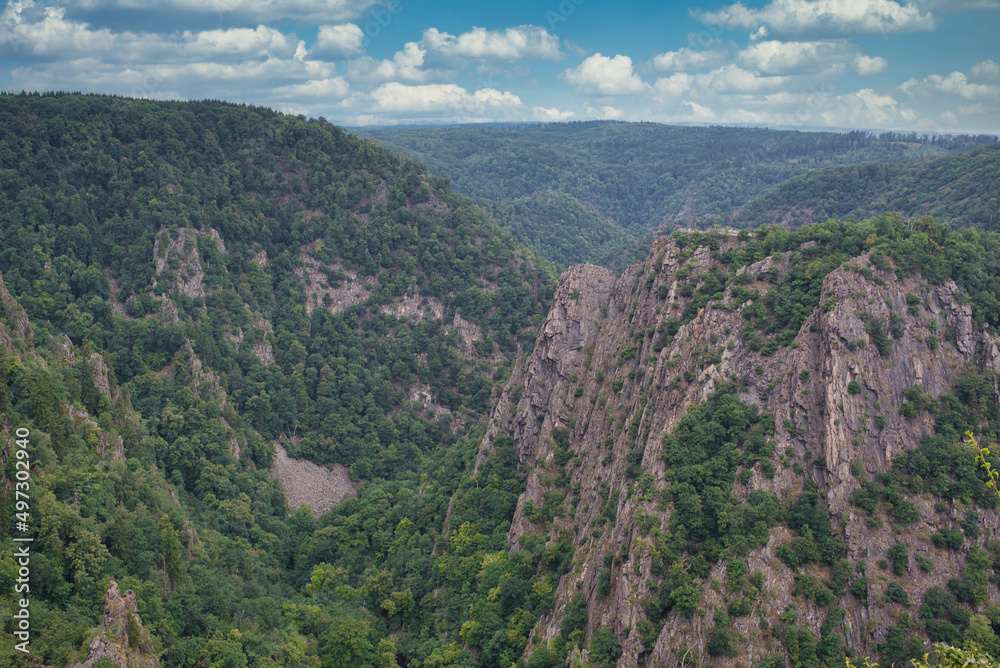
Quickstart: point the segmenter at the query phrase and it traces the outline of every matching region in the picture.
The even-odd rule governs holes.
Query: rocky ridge
[[[106,594],[104,611],[100,626],[95,630],[95,634],[89,645],[89,655],[84,662],[76,664],[75,668],[91,668],[104,658],[117,668],[159,668],[159,663],[149,636],[140,622],[135,592],[127,590],[123,595],[116,582],[112,580]]]
[[[725,595],[706,587],[701,605],[706,614],[687,620],[672,612],[652,646],[645,648],[636,630],[656,578],[651,572],[650,546],[637,529],[638,515],[654,516],[665,529],[669,515],[625,473],[631,458],[630,425],[641,457],[641,471],[653,491],[664,488],[663,434],[671,432],[685,412],[705,399],[726,379],[741,380],[740,399],[774,415],[777,451],[806,466],[779,465],[771,478],[755,465],[747,484],[736,484],[735,493],[744,498],[752,489],[768,489],[787,501],[811,477],[848,544],[850,562],[884,559],[891,544],[903,541],[912,556],[934,553],[935,572],[904,580],[910,601],[920,601],[925,590],[959,574],[966,560],[961,554],[934,549],[927,538],[940,524],[930,499],[913,498],[921,518],[898,536],[889,525],[872,529],[849,500],[860,479],[887,471],[894,456],[933,432],[933,420],[927,413],[911,419],[900,414],[904,390],[915,385],[934,398],[949,390],[964,368],[971,365],[1000,372],[1000,354],[995,336],[974,327],[970,306],[959,303],[956,285],[930,286],[918,277],[902,279],[873,267],[865,255],[828,274],[821,293],[826,305],[809,315],[792,344],[766,357],[740,336],[744,307],[706,307],[676,332],[671,344],[656,350],[657,335],[671,317],[680,318],[686,304],[682,292],[688,273],[705,272],[715,261],[708,247],[680,249],[672,239],[657,240],[646,262],[630,267],[619,279],[606,269],[590,265],[574,266],[561,277],[552,307],[532,355],[517,365],[496,406],[480,453],[483,458],[498,434],[511,435],[529,477],[507,537],[515,550],[526,535],[538,535],[552,546],[564,533],[572,536],[573,566],[559,581],[554,609],[535,624],[527,653],[557,637],[566,606],[576,592],[585,594],[589,616],[587,638],[598,628],[612,628],[624,651],[618,667],[678,664],[689,647],[702,662],[715,611],[725,609]],[[773,528],[769,544],[750,553],[747,567],[764,574],[765,592],[752,615],[734,619],[733,630],[745,641],[739,659],[711,658],[716,665],[739,665],[781,650],[777,640],[757,630],[758,617],[773,622],[790,604],[800,611],[800,621],[817,634],[825,616],[813,603],[791,593],[793,572],[774,556],[777,547],[791,538],[788,528]],[[902,616],[902,607],[884,601],[884,583],[872,581],[868,604],[848,603],[842,631],[848,645],[864,651],[885,640],[888,627]],[[555,475],[553,429],[566,430],[576,459],[568,467],[570,488],[578,485],[579,501],[574,508],[568,495],[552,522],[532,522],[527,509],[541,507]],[[891,312],[906,317],[889,358],[867,343],[864,318],[889,319]],[[768,272],[781,276],[789,269],[790,253],[747,266],[752,290]],[[609,596],[597,596],[598,576],[604,555],[626,555],[614,563]],[[602,483],[618,498],[614,525],[602,527]],[[979,545],[1000,535],[996,513],[984,511]],[[907,295],[921,295],[920,307],[908,309]],[[712,578],[725,579],[725,564],[715,564]],[[722,240],[722,250],[740,244],[733,234]],[[945,341],[932,340],[933,319]],[[861,385],[860,394],[848,391],[852,381]],[[997,586],[990,585],[990,597],[998,598]],[[731,285],[723,302],[730,304]]]

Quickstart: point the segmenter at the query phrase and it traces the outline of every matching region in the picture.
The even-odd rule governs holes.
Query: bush
[[[902,586],[895,582],[891,582],[888,586],[886,597],[889,601],[906,605],[910,604],[909,603],[908,595],[906,591]]]
[[[894,574],[899,576],[903,575],[908,564],[908,553],[905,544],[897,542],[888,550],[888,557],[892,564],[892,570]]]
[[[953,550],[960,550],[964,539],[962,532],[954,529],[941,529],[932,535],[931,539],[936,548],[942,549],[946,547]]]
[[[736,646],[730,624],[730,618],[724,613],[721,612],[716,615],[714,628],[706,649],[712,657],[727,656],[731,657],[736,655]]]
[[[567,640],[573,632],[579,630],[585,632],[588,620],[588,615],[586,599],[581,593],[577,593],[573,597],[571,601],[567,606],[563,619],[560,631],[560,635],[562,639]]]
[[[590,654],[591,664],[598,668],[613,668],[622,654],[622,649],[614,634],[610,629],[603,628],[597,630],[592,637],[590,644]]]
[[[862,390],[861,384],[857,380],[853,380],[848,383],[847,389],[849,394],[854,395],[860,394]]]
[[[851,584],[850,591],[855,598],[863,603],[867,603],[868,597],[868,583],[866,577],[862,577],[857,579]]]

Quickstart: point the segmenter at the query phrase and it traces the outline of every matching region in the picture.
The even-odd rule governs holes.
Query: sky
[[[588,120],[593,119],[786,127],[1000,133],[1000,0],[810,0],[651,2],[611,2],[604,0],[511,0],[487,2],[448,0],[61,0],[8,0],[0,18],[0,89],[11,91],[85,91],[158,99],[218,99],[255,104],[351,126],[365,125]]]

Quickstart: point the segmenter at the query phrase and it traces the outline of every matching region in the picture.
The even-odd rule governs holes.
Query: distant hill
[[[740,226],[767,223],[779,223],[794,227],[805,223],[820,222],[830,217],[862,219],[890,209],[908,217],[930,215],[958,226],[973,226],[986,230],[997,230],[999,213],[998,194],[1000,190],[1000,143],[992,143],[968,153],[891,164],[883,162],[822,169],[794,177],[749,202],[733,218]]]
[[[433,172],[451,179],[457,191],[498,204],[514,204],[517,213],[509,217],[501,206],[494,209],[499,223],[511,231],[518,240],[555,261],[570,264],[595,259],[593,242],[576,240],[565,246],[551,235],[565,224],[556,213],[567,213],[562,206],[554,208],[550,192],[567,195],[614,225],[606,234],[617,235],[617,228],[636,238],[653,231],[728,222],[733,212],[788,179],[828,167],[879,162],[891,163],[970,150],[997,139],[990,136],[927,136],[892,134],[779,131],[759,128],[670,126],[657,124],[595,121],[563,124],[464,126],[460,127],[361,129],[359,133],[427,164]],[[633,251],[630,261],[642,255]]]

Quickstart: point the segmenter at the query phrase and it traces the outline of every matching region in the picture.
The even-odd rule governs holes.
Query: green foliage
[[[862,386],[857,380],[853,380],[848,383],[847,389],[849,394],[854,395],[862,393]]]
[[[935,156],[907,163],[889,164],[881,157],[875,158],[883,162],[854,166],[830,167],[794,177],[748,203],[739,216],[740,221],[768,222],[778,218],[786,220],[790,217],[797,223],[820,222],[829,218],[864,219],[873,209],[900,211],[904,216],[915,218],[928,214],[951,221],[958,225],[997,230],[997,210],[994,192],[973,174],[995,171],[1000,163],[1000,150],[995,143],[975,148],[976,143],[996,141],[984,136],[964,144],[962,150],[972,152],[956,156]]]
[[[888,550],[888,557],[892,564],[892,570],[894,574],[900,576],[904,574],[908,564],[908,552],[904,543],[897,542]]]
[[[657,592],[647,604],[651,620],[660,620],[673,609],[687,618],[695,613],[701,597],[701,587],[713,563],[723,555],[742,560],[751,548],[767,543],[770,528],[782,520],[786,512],[775,494],[762,490],[752,490],[746,503],[741,503],[733,496],[732,489],[740,461],[750,464],[763,454],[774,451],[766,436],[773,431],[773,418],[740,401],[736,384],[724,384],[705,402],[688,410],[672,433],[663,437],[663,457],[669,466],[666,472],[667,486],[660,499],[673,505],[668,532],[658,536],[654,572],[666,572]],[[714,471],[712,476],[702,475],[705,470]]]
[[[886,598],[888,601],[905,605],[909,605],[909,598],[907,592],[902,586],[895,582],[890,582],[887,589]]]
[[[590,642],[590,655],[591,663],[597,668],[614,668],[617,664],[618,659],[622,656],[622,649],[612,630],[605,628],[595,631]]]
[[[896,162],[911,156],[971,150],[994,139],[990,137],[932,138],[891,134],[847,133],[803,133],[745,128],[681,128],[655,124],[625,124],[603,121],[583,123],[439,128],[395,128],[364,131],[366,135],[427,164],[433,172],[451,179],[458,191],[496,203],[511,202],[512,216],[497,208],[501,224],[509,224],[523,243],[565,241],[565,251],[589,252],[596,245],[612,241],[618,228],[638,237],[665,222],[679,221],[676,212],[684,211],[684,220],[719,221],[786,179],[823,167],[847,164],[860,171],[834,179],[823,172],[815,172],[823,187],[834,193],[842,178],[864,194],[872,176],[889,174],[894,165],[858,165],[873,160]],[[822,196],[822,202],[813,212],[819,222],[835,216],[841,202],[811,184],[804,192],[796,179],[781,193],[795,204]],[[970,169],[994,170],[989,152],[972,162],[950,162],[948,170],[956,179]],[[767,198],[739,217],[742,224],[769,222]],[[963,192],[979,205],[988,189],[967,178]],[[577,224],[583,233],[572,237],[573,227],[560,222],[556,213]],[[779,210],[805,217],[782,199]],[[614,222],[614,227],[599,228],[594,219],[599,217]],[[840,199],[853,203],[855,195],[844,194]],[[883,186],[886,176],[873,182]],[[580,254],[571,261],[584,261]]]
[[[724,656],[731,657],[737,655],[737,650],[730,619],[725,613],[720,612],[716,614],[714,626],[705,650],[713,657]]]
[[[885,323],[881,318],[874,316],[869,316],[866,320],[864,327],[865,331],[869,336],[870,340],[876,347],[882,357],[889,357],[892,353],[892,340],[885,334]]]
[[[562,617],[562,624],[560,628],[560,637],[565,640],[572,642],[580,633],[585,632],[588,619],[587,603],[585,598],[581,593],[576,593],[567,606]]]
[[[529,351],[556,285],[550,264],[516,244],[479,209],[421,166],[321,121],[284,116],[265,109],[211,102],[178,103],[76,95],[4,95],[0,97],[1,270],[6,288],[2,316],[18,347],[32,351],[13,364],[0,345],[0,409],[13,424],[31,425],[44,484],[35,491],[45,523],[32,564],[43,584],[34,592],[33,647],[48,665],[63,665],[98,620],[108,578],[136,591],[143,624],[166,665],[395,665],[395,652],[426,665],[468,665],[471,650],[484,665],[509,665],[521,655],[534,620],[552,606],[552,578],[572,560],[569,540],[507,555],[505,535],[524,484],[513,442],[501,435],[474,477],[479,422],[516,354]],[[273,441],[283,434],[289,455],[349,466],[359,491],[318,521],[300,510],[289,517],[280,485],[266,475],[274,455]],[[449,325],[457,314],[480,327],[484,338],[469,352]],[[358,304],[335,307],[325,288],[361,290]],[[392,315],[391,305],[407,296],[425,312],[417,317]],[[113,463],[96,451],[120,440],[128,462]],[[31,324],[24,337],[10,311],[19,302]],[[430,394],[431,407],[410,400],[418,386]],[[93,382],[98,362],[107,375],[107,393]],[[202,283],[193,293],[178,286],[197,275]],[[469,622],[463,647],[451,642]]]

